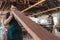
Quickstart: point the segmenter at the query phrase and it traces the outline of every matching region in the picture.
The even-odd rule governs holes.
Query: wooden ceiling
[[[17,2],[18,5],[17,5],[20,9],[18,10],[22,10],[30,6],[31,5],[32,5],[38,2],[39,1],[41,0],[32,0],[34,1],[30,0],[8,0],[6,1],[0,1],[1,8],[0,6],[0,8],[3,10],[8,9],[10,5],[11,2]],[[23,8],[22,9],[22,7],[23,7]]]
[[[10,9],[10,4],[11,2],[17,2],[18,5],[17,5],[18,10],[22,11],[21,10],[23,10],[31,6],[31,5],[34,5],[36,3],[42,0],[7,0],[5,1],[4,0],[0,2],[0,10],[7,10]],[[45,0],[45,2],[43,2],[42,4],[40,4],[28,10],[28,11],[25,11],[28,12],[28,15],[30,15],[33,12],[33,13],[36,13],[38,10],[40,13],[41,11],[45,11],[51,9],[51,8],[59,7],[60,6],[60,2],[58,0]],[[31,13],[30,12],[31,12]],[[30,13],[30,14],[29,13]]]

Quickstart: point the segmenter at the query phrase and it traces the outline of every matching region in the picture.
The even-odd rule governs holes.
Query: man
[[[22,28],[21,27],[17,22],[15,19],[13,14],[11,13],[10,12],[16,10],[17,8],[16,7],[16,3],[14,2],[11,6],[11,11],[7,13],[6,15],[6,19],[4,23],[5,29],[8,24],[7,33],[7,40],[23,40]]]

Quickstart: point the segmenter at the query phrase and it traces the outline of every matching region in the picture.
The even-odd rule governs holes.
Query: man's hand
[[[7,26],[4,26],[3,24],[2,28],[7,30]]]

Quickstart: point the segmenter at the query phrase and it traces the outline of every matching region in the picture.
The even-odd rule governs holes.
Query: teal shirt
[[[16,18],[13,18],[8,25],[7,37],[7,40],[23,40],[23,37],[21,25],[20,27],[19,25],[15,19]]]

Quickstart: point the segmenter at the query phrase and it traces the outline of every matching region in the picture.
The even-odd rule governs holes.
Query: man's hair
[[[15,2],[11,2],[11,5],[15,6],[16,7],[17,7],[17,3]]]

